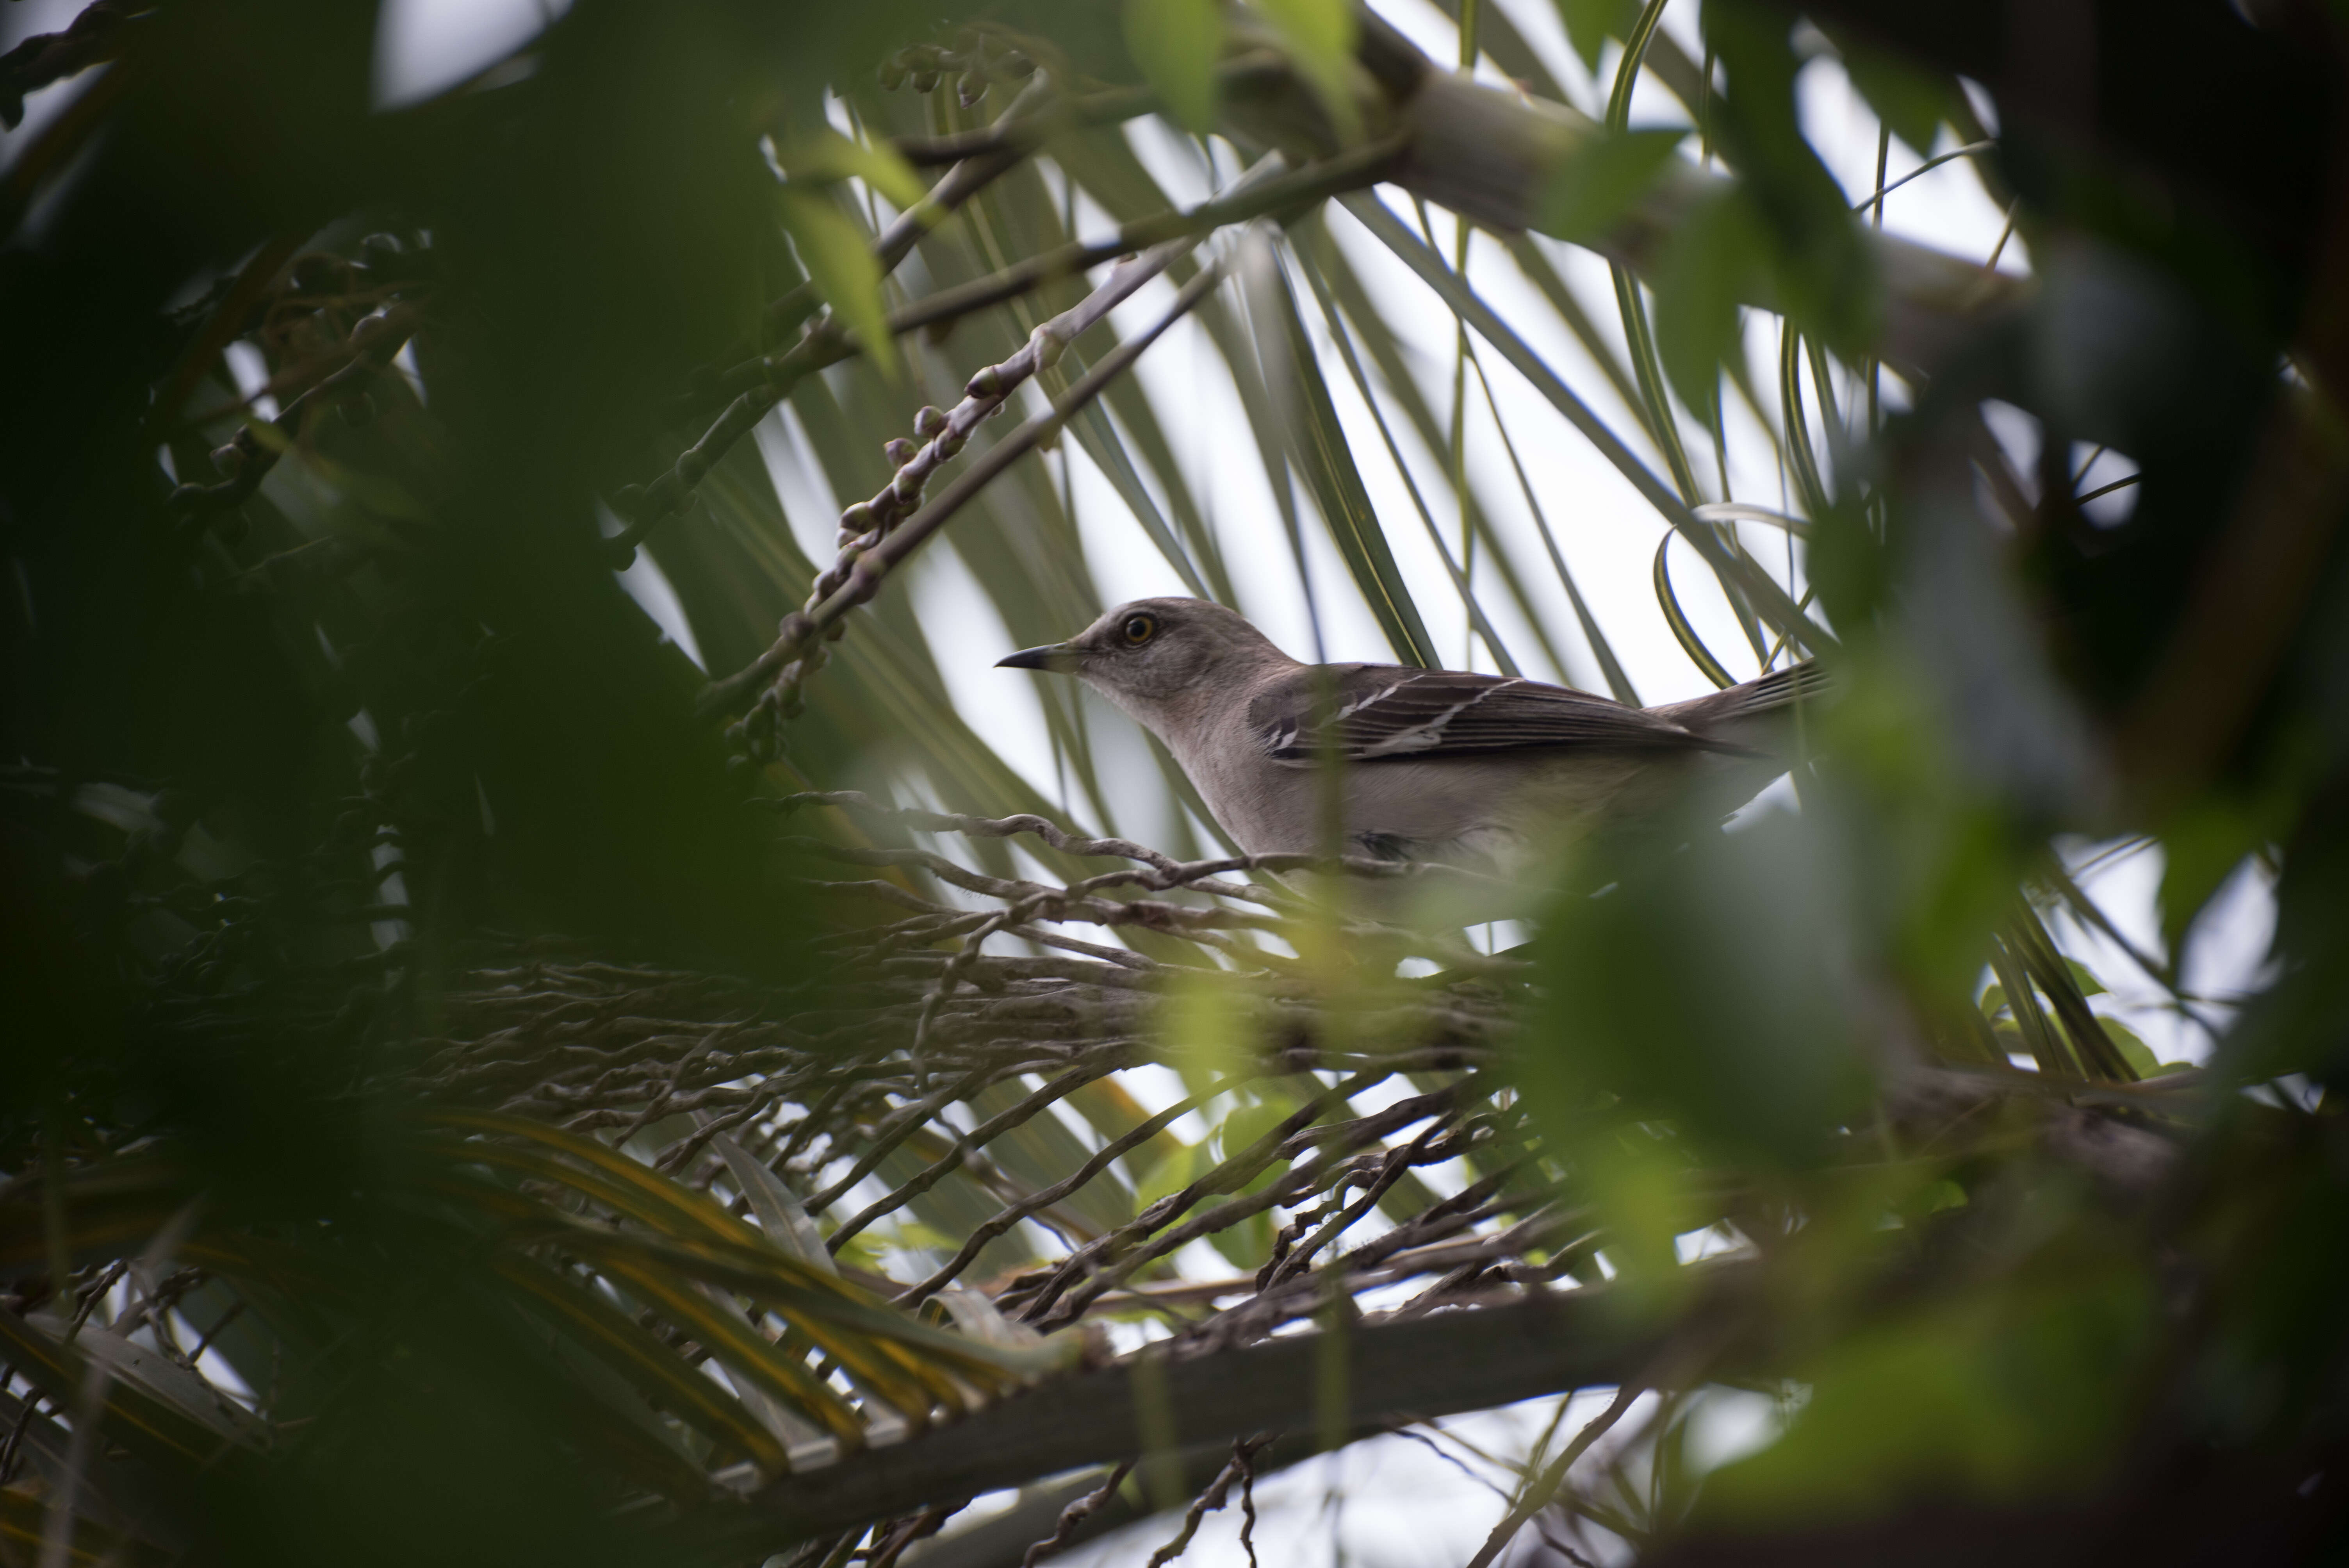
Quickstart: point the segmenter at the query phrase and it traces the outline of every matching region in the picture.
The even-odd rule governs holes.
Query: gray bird
[[[1572,838],[1655,814],[1697,785],[1723,813],[1744,803],[1791,764],[1804,705],[1826,694],[1826,675],[1814,664],[1800,665],[1689,701],[1642,710],[1595,695],[1517,677],[1366,664],[1308,665],[1289,657],[1237,612],[1203,600],[1154,597],[1118,606],[1069,642],[1019,651],[998,662],[1003,667],[1075,674],[1160,738],[1229,836],[1249,853],[1312,852],[1331,841],[1323,828],[1330,794],[1319,769],[1326,758],[1339,761],[1344,850],[1381,859],[1439,861],[1514,877]]]

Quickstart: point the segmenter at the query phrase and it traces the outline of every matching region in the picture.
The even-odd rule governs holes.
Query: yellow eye
[[[1158,625],[1154,616],[1137,614],[1127,618],[1123,624],[1122,633],[1128,645],[1139,645],[1148,641],[1155,633]]]

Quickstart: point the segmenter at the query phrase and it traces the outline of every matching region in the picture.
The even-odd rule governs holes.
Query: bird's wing
[[[1268,754],[1284,762],[1309,763],[1330,752],[1354,762],[1554,748],[1741,750],[1635,708],[1594,695],[1516,677],[1383,665],[1343,665],[1298,668],[1257,693],[1248,707],[1249,727]]]

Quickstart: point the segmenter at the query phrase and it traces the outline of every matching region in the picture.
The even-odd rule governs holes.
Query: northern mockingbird
[[[999,666],[1075,674],[1162,739],[1224,829],[1248,853],[1327,851],[1326,817],[1332,793],[1343,799],[1340,848],[1380,859],[1441,861],[1513,877],[1567,840],[1655,813],[1697,785],[1725,814],[1790,766],[1801,704],[1825,695],[1825,673],[1806,663],[1687,702],[1641,709],[1587,693],[1516,677],[1364,664],[1308,665],[1289,657],[1235,611],[1201,600],[1155,597],[1116,607],[1069,642],[1012,653]],[[1319,768],[1335,758],[1340,789],[1327,789]]]

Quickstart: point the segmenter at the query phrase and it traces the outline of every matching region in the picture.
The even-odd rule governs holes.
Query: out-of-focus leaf
[[[2196,918],[2243,861],[2261,847],[2265,840],[2254,817],[2227,800],[2215,799],[2199,803],[2167,825],[2160,838],[2165,858],[2158,901],[2163,940],[2173,965],[2181,958],[2184,941]]]
[[[1343,141],[1351,141],[1360,130],[1360,114],[1350,90],[1357,23],[1350,0],[1255,0],[1256,7],[1272,22]]]
[[[1640,15],[1639,0],[1555,0],[1571,46],[1588,70],[1596,73],[1605,43],[1610,38],[1623,38]]]
[[[995,1137],[986,1151],[1000,1172],[1030,1191],[1052,1185],[1091,1158],[1092,1149],[1056,1116],[1035,1116]],[[1052,1209],[1054,1222],[1088,1239],[1131,1221],[1134,1212],[1130,1191],[1114,1171],[1105,1171]],[[1009,1085],[999,1085],[975,1099],[972,1109],[982,1114],[1000,1112],[1020,1099],[1024,1091]]]
[[[1219,1083],[1240,1078],[1255,1042],[1257,1027],[1238,985],[1232,985],[1210,969],[1185,969],[1168,980],[1160,1024],[1168,1055],[1193,1096],[1214,1094]]]
[[[777,147],[777,161],[792,181],[819,183],[853,178],[861,180],[900,209],[909,209],[923,200],[927,191],[917,173],[888,142],[858,142],[828,129],[814,138],[792,140]]]
[[[1726,93],[1716,100],[1712,123],[1715,140],[1739,171],[1762,234],[1778,299],[1790,315],[1838,353],[1857,358],[1873,340],[1880,305],[1873,259],[1847,197],[1804,135],[1795,101],[1795,77],[1800,65],[1789,40],[1790,17],[1763,7],[1723,9],[1708,19],[1708,32],[1729,75]]]
[[[2021,962],[2002,942],[1992,941],[1990,962],[2001,978],[2001,988],[2012,1018],[2015,1041],[2032,1057],[2042,1072],[2076,1077],[2080,1068],[2049,1019],[2037,991],[2030,985]]]
[[[704,1344],[723,1345],[730,1365],[740,1363],[766,1390],[840,1429],[823,1408],[823,1386],[794,1355],[777,1350],[727,1293],[742,1295],[779,1314],[864,1387],[905,1415],[918,1413],[934,1398],[955,1409],[968,1403],[964,1382],[982,1388],[1008,1387],[1007,1366],[1021,1358],[1008,1350],[979,1345],[873,1303],[811,1295],[778,1282],[754,1259],[713,1245],[693,1246],[623,1234],[568,1239],[568,1244],[627,1292],[644,1298]],[[1040,1371],[1045,1360],[1030,1356],[1023,1363]],[[718,1322],[716,1341],[701,1338]]]
[[[1226,1115],[1217,1131],[1218,1145],[1226,1160],[1249,1148],[1298,1111],[1299,1105],[1273,1084],[1259,1084],[1242,1093],[1239,1103]],[[1265,1178],[1261,1173],[1255,1181],[1260,1184]]]
[[[1859,954],[1847,884],[1847,852],[1809,817],[1771,816],[1733,835],[1698,832],[1682,851],[1599,850],[1575,864],[1575,884],[1613,883],[1602,897],[1569,892],[1553,906],[1537,945],[1549,1002],[1539,1010],[1541,1049],[1528,1054],[1529,1088],[1547,1124],[1571,1127],[1600,1096],[1619,1096],[1628,1117],[1679,1125],[1702,1152],[1800,1168],[1821,1158],[1846,1116],[1865,1100],[1868,1080],[1853,1045],[1850,984]]]
[[[76,1169],[58,1185],[67,1222],[63,1234],[55,1238],[66,1246],[69,1262],[78,1266],[89,1256],[115,1257],[137,1251],[160,1231],[186,1200],[187,1168],[180,1161],[151,1151]],[[8,1192],[9,1202],[0,1202],[0,1267],[19,1268],[47,1263],[51,1238],[44,1206],[21,1184]]]
[[[1938,1304],[1846,1338],[1807,1370],[1809,1398],[1780,1440],[1712,1474],[1700,1506],[1699,1521],[1711,1523],[1860,1518],[1898,1506],[1920,1489],[1979,1502],[2011,1501],[2077,1484],[2095,1471],[2131,1405],[2127,1387],[2131,1360],[2158,1320],[2156,1301],[2142,1276],[2119,1274]]]
[[[1349,337],[1358,341],[1377,368],[1387,397],[1399,405],[1428,451],[1444,451],[1448,440],[1407,365],[1395,331],[1371,300],[1326,224],[1317,217],[1291,226],[1290,240],[1319,296],[1322,296],[1329,327],[1351,369]],[[1457,500],[1477,542],[1484,546],[1552,665],[1563,675],[1568,667],[1550,632],[1549,618],[1533,603],[1511,547],[1494,527],[1473,471],[1465,474]],[[1514,457],[1515,448],[1505,427],[1500,430]],[[1483,370],[1471,351],[1471,362],[1482,379]],[[1380,403],[1366,391],[1375,411]]]
[[[2186,1064],[2162,1063],[2151,1048],[2136,1031],[2108,1016],[2100,1016],[2099,1022],[2102,1030],[2140,1079],[2152,1078],[2167,1072],[2180,1070]]]
[[[877,713],[913,764],[952,807],[993,815],[1057,810],[982,742],[954,707],[906,598],[885,593],[865,611],[867,617],[823,679],[811,685],[812,708],[794,726],[793,758],[802,769],[851,770]],[[657,535],[653,545],[713,664],[748,662],[772,636],[772,603],[799,602],[816,573],[794,540],[756,451],[746,441],[716,468],[702,487],[708,516],[688,529]],[[864,482],[877,489],[887,479],[878,461],[881,431],[864,440],[823,379],[802,382],[793,399],[836,493],[854,495]],[[1005,874],[1013,870],[1006,844],[990,840],[978,846],[984,865]],[[1085,598],[1081,609],[1044,628],[1054,640],[1090,619],[1099,607]],[[1048,866],[1077,875],[1081,863],[1037,844],[1031,849]]]
[[[1921,69],[1898,56],[1850,39],[1847,34],[1830,32],[1853,86],[1896,137],[1921,156],[1931,155],[1940,124],[1951,116],[1952,101],[1962,97],[1953,80]]]
[[[1285,420],[1266,381],[1255,347],[1237,312],[1225,308],[1222,299],[1210,297],[1196,314],[1233,377],[1283,531],[1302,581],[1306,581],[1299,513],[1290,473]]]
[[[2108,988],[2079,959],[2067,956],[2064,961],[2072,975],[2080,994],[2084,998],[2106,993]]]
[[[1640,390],[1647,428],[1663,457],[1683,503],[1692,507],[1700,502],[1701,494],[1677,413],[1673,410],[1664,372],[1659,359],[1645,291],[1639,278],[1619,263],[1610,263],[1609,268],[1631,364]],[[1734,606],[1738,599],[1733,589],[1730,600]]]
[[[1589,244],[1606,236],[1635,204],[1671,161],[1687,133],[1677,129],[1645,129],[1594,133],[1556,166],[1536,207],[1535,229],[1568,242]]]
[[[2004,933],[2004,943],[2021,963],[2031,982],[2045,997],[2068,1045],[2088,1075],[2129,1082],[2135,1075],[2088,1005],[2076,979],[2075,966],[2061,956],[2037,910],[2025,902],[2018,906]],[[2025,997],[2024,1012],[2035,1009],[2035,998]]]
[[[881,273],[867,236],[826,191],[784,186],[776,196],[781,217],[812,284],[843,325],[854,332],[883,375],[893,377],[901,373],[901,359],[893,335],[889,333],[880,289]]]
[[[1143,1178],[1135,1193],[1137,1204],[1144,1209],[1153,1202],[1184,1189],[1212,1165],[1212,1155],[1202,1146],[1182,1145],[1159,1160]]]
[[[941,1258],[952,1255],[958,1243],[956,1239],[926,1222],[910,1216],[866,1228],[843,1243],[836,1256],[845,1266],[871,1274],[883,1274],[893,1252],[930,1252]]]
[[[704,1467],[721,1449],[734,1459],[740,1450],[712,1443],[684,1422],[653,1408],[623,1374],[558,1331],[539,1337],[525,1331],[518,1337],[522,1354],[539,1363],[558,1392],[554,1404],[581,1449],[606,1457],[616,1472],[633,1477],[638,1485],[688,1507],[709,1495],[710,1478]],[[814,1429],[801,1422],[803,1442],[820,1439]]]
[[[448,1150],[457,1158],[530,1170],[650,1223],[654,1231],[607,1231],[493,1186],[443,1185],[505,1219],[522,1242],[543,1232],[692,1336],[769,1397],[811,1417],[848,1443],[863,1440],[852,1414],[792,1355],[773,1348],[727,1295],[704,1294],[709,1288],[747,1295],[771,1308],[835,1359],[852,1377],[914,1420],[936,1402],[959,1408],[965,1383],[992,1388],[1057,1363],[1057,1353],[1029,1357],[973,1344],[885,1308],[832,1271],[799,1261],[783,1244],[729,1215],[707,1196],[678,1186],[589,1139],[484,1113],[448,1113],[444,1119],[481,1130],[516,1132],[573,1157],[588,1171],[550,1161],[526,1161],[511,1146],[471,1142]]]
[[[1252,1270],[1259,1266],[1269,1253],[1275,1224],[1268,1212],[1257,1212],[1211,1233],[1207,1238],[1210,1243],[1235,1269]]]
[[[1159,482],[1186,549],[1184,556],[1205,577],[1208,591],[1202,595],[1229,604],[1235,597],[1218,542],[1208,528],[1192,490],[1191,482],[1176,458],[1153,405],[1138,380],[1122,377],[1108,389],[1103,399],[1128,439],[1123,446],[1133,449],[1126,460],[1129,467],[1138,462]]]
[[[1057,1366],[1060,1353],[1031,1357],[973,1344],[887,1306],[847,1281],[833,1281],[826,1291],[804,1291],[773,1268],[768,1248],[746,1249],[711,1243],[697,1243],[625,1233],[564,1233],[563,1243],[584,1257],[622,1260],[637,1268],[661,1268],[710,1282],[771,1305],[852,1367],[885,1365],[943,1388],[943,1367],[988,1387],[1000,1387]]]
[[[1589,651],[1598,664],[1610,695],[1617,700],[1634,707],[1641,706],[1636,690],[1592,614],[1561,552],[1546,509],[1541,506],[1482,365],[1480,360],[1474,363],[1488,408],[1555,573],[1568,600]]]
[[[1099,1079],[1075,1089],[1067,1101],[1106,1142],[1122,1137],[1151,1119],[1151,1113],[1114,1078]],[[1128,1171],[1144,1171],[1183,1146],[1180,1138],[1169,1130],[1163,1130],[1131,1151],[1125,1161]]]
[[[1709,418],[1714,407],[1723,362],[1743,348],[1741,300],[1749,297],[1762,234],[1741,191],[1732,188],[1695,206],[1674,234],[1661,259],[1655,291],[1654,329],[1657,353],[1675,391],[1688,407]]]
[[[134,1568],[161,1568],[174,1560],[172,1554],[154,1544],[100,1527],[86,1519],[76,1519],[68,1532],[66,1561],[76,1568],[108,1568],[110,1564],[126,1563]],[[47,1531],[50,1500],[30,1484],[17,1484],[0,1491],[0,1548],[10,1562],[35,1563],[40,1561]]]
[[[1222,48],[1225,28],[1220,0],[1124,0],[1125,37],[1134,63],[1173,117],[1187,129],[1203,136],[1214,127],[1217,95],[1215,68]]]

